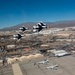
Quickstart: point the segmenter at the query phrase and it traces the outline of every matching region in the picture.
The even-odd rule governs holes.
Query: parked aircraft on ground
[[[50,69],[57,70],[58,66],[57,63],[56,65],[52,65],[47,67],[47,69]]]
[[[45,60],[38,62],[38,64],[44,64],[49,62],[49,60]]]

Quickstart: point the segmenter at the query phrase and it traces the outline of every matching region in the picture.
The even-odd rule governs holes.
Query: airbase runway
[[[55,57],[47,58],[49,57],[44,57],[34,58],[24,59],[21,61],[16,62],[11,65],[5,66],[7,67],[2,67],[1,65],[0,70],[0,75],[75,75],[75,57],[74,57],[71,55],[62,57],[59,58]],[[53,65],[55,64],[58,64],[58,68],[56,70],[52,69],[47,69],[48,66]],[[48,59],[49,61],[49,63],[42,64],[38,64],[39,61],[43,61],[44,59]]]

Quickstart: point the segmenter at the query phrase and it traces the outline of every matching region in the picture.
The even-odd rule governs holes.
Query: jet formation
[[[38,23],[36,24],[38,25],[33,26],[33,28],[32,32],[34,33],[39,32],[43,29],[47,28],[47,25],[45,23],[41,22],[40,22]],[[22,38],[24,36],[20,33],[13,35],[14,40],[15,39],[19,39],[18,40]],[[29,29],[27,28],[23,26],[24,27],[19,28],[20,31],[23,32]]]

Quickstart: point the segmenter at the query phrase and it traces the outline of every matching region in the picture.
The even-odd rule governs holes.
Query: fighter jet
[[[25,28],[24,26],[18,29],[21,30],[23,32],[29,28]]]
[[[44,64],[49,62],[49,60],[45,60],[38,62],[38,64]]]
[[[33,32],[39,32],[44,28],[40,25],[36,25],[38,26],[33,26]]]
[[[47,26],[47,25],[41,21],[38,23],[36,24],[42,26],[43,29],[48,27]]]
[[[39,32],[43,29],[48,27],[47,26],[45,23],[41,22],[40,22],[38,23],[36,24],[38,25],[33,26],[33,32]]]
[[[58,66],[57,63],[56,65],[52,65],[47,67],[47,69],[57,70]]]
[[[13,35],[13,39],[18,39],[18,40],[22,38],[22,35],[18,33],[19,34]]]

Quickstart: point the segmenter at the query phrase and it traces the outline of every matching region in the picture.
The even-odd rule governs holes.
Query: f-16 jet
[[[19,30],[21,30],[23,32],[28,29],[29,28],[27,28],[23,26],[24,27],[19,28]]]
[[[18,39],[18,40],[22,38],[22,35],[18,33],[18,34],[13,35],[13,39]]]
[[[47,24],[46,24],[41,21],[42,22],[40,22],[36,24],[42,26],[43,30],[45,28],[47,28]]]
[[[48,27],[47,26],[45,23],[41,22],[40,22],[38,23],[36,24],[38,25],[33,26],[33,32],[39,32],[43,29]]]

